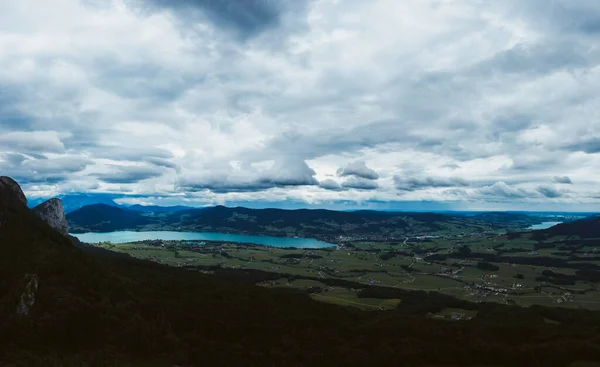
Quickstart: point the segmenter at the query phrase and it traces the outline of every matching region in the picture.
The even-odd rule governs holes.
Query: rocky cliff
[[[54,198],[47,201],[37,206],[32,211],[37,215],[49,225],[53,228],[59,232],[64,235],[68,235],[68,224],[65,216],[63,207],[61,199]]]
[[[26,197],[17,182],[9,177],[4,176],[0,176],[0,200],[7,204],[19,206],[27,206],[27,201]]]

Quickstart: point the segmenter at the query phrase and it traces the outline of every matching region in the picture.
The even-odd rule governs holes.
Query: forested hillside
[[[523,365],[534,366],[565,365],[578,360],[594,359],[600,354],[599,314],[591,312],[534,307],[528,309],[499,305],[478,305],[479,313],[475,319],[465,323],[431,320],[425,313],[447,306],[448,299],[434,294],[405,292],[400,296],[405,299],[397,310],[385,312],[365,312],[312,301],[304,292],[276,291],[249,285],[247,278],[254,280],[263,276],[260,272],[224,272],[211,275],[115,256],[108,252],[83,250],[44,223],[10,192],[0,190],[0,317],[0,366],[153,366],[244,365],[248,366],[383,365]],[[390,292],[374,287],[369,292]]]
[[[426,235],[442,235],[466,233],[475,233],[523,229],[534,223],[539,222],[539,218],[522,214],[502,213],[502,215],[484,215],[468,216],[453,214],[362,211],[350,212],[302,209],[298,210],[231,208],[220,206],[171,212],[167,211],[145,212],[101,204],[84,207],[66,215],[73,233],[90,232],[101,232],[123,230],[151,230],[204,231],[281,236],[317,237],[322,239],[333,240],[339,236],[366,237],[374,239],[396,237]]]

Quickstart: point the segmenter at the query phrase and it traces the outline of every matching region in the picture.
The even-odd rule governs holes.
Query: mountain
[[[308,363],[316,363],[328,349],[327,344],[347,345],[326,334],[328,329],[348,333],[338,308],[312,302],[307,296],[288,292],[273,292],[239,282],[123,257],[104,252],[82,251],[49,226],[25,206],[21,190],[10,181],[0,178],[0,326],[0,366],[137,366],[240,365],[249,360],[263,361],[269,365],[291,364],[297,357],[296,351],[288,350],[287,343],[306,346],[310,351],[302,352]],[[310,340],[315,330],[323,336],[322,343]],[[356,315],[356,320],[361,324],[367,315]],[[341,309],[347,318],[354,313]]]
[[[61,199],[53,198],[37,206],[32,210],[35,214],[60,233],[64,235],[68,235],[68,224],[65,215]]]
[[[173,213],[179,211],[194,209],[193,207],[181,206],[165,206],[167,207],[150,205],[148,206],[136,204],[137,205],[128,206],[127,209],[143,212],[150,213]]]
[[[144,213],[130,209],[114,208],[104,205],[86,206],[68,214],[67,218],[73,232],[90,232],[111,231],[127,229],[138,230],[206,231],[264,235],[313,237],[332,240],[340,236],[359,236],[372,238],[413,236],[420,235],[440,235],[504,230],[509,229],[522,229],[536,222],[536,218],[530,218],[528,222],[519,214],[512,223],[508,219],[512,214],[507,214],[499,221],[496,216],[489,218],[476,218],[459,215],[432,213],[416,213],[363,211],[349,212],[315,209],[284,210],[280,209],[251,209],[240,207],[231,208],[220,206],[159,213]]]
[[[432,292],[412,292],[357,284],[352,286],[365,287],[368,293],[403,297],[397,310],[368,312],[312,301],[306,292],[268,289],[252,285],[273,276],[259,271],[214,268],[210,274],[143,261],[85,246],[77,247],[26,207],[23,193],[13,180],[0,179],[0,366],[30,367],[43,366],[205,366],[220,365],[274,366],[455,365],[567,365],[578,360],[593,360],[600,352],[599,313],[581,310],[564,310],[538,306],[523,308],[498,304],[478,304],[457,300]],[[478,309],[478,315],[469,322],[438,321],[427,316],[427,312],[437,312],[448,306],[448,302]]]
[[[145,213],[120,207],[103,204],[93,204],[81,208],[67,214],[66,217],[73,233],[88,232],[105,232],[130,229],[132,230],[157,222]]]
[[[4,201],[8,205],[12,205],[16,206],[23,205],[27,205],[27,199],[21,189],[17,182],[10,178],[5,176],[0,176],[0,200]]]
[[[60,195],[56,197],[61,199],[65,213],[69,213],[87,205],[100,204],[104,204],[117,207],[120,205],[113,201],[118,196],[111,194],[72,194],[68,195]],[[30,200],[29,205],[33,207],[42,203],[47,200],[44,198],[38,198],[36,199]]]
[[[537,238],[559,236],[574,236],[582,238],[600,238],[600,216],[585,219],[556,225],[547,229],[535,231],[535,237]]]

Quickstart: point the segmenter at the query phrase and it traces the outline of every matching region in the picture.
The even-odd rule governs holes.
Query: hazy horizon
[[[28,206],[33,207],[45,201],[55,197],[62,198],[67,197],[72,204],[77,197],[84,196],[88,199],[77,207],[94,204],[106,204],[109,200],[118,206],[127,207],[138,205],[149,207],[153,206],[164,207],[179,207],[204,208],[218,206],[224,206],[230,208],[240,207],[252,209],[282,209],[286,210],[307,209],[322,209],[340,211],[348,211],[367,210],[397,212],[455,212],[459,213],[490,212],[512,212],[535,213],[561,213],[584,214],[600,213],[596,207],[590,206],[589,210],[582,209],[576,210],[563,206],[555,210],[542,207],[531,207],[527,209],[522,209],[498,205],[481,208],[473,207],[461,206],[456,203],[424,202],[394,202],[380,203],[376,202],[356,203],[331,203],[309,204],[301,202],[265,202],[259,201],[237,202],[198,205],[197,203],[175,202],[149,202],[145,200],[141,202],[123,201],[121,196],[108,194],[101,195],[77,194],[73,195],[60,195],[52,197],[38,197],[29,199]]]

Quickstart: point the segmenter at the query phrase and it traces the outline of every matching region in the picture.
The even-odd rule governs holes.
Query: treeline
[[[575,236],[579,238],[600,238],[600,217],[591,218],[567,223],[563,223],[544,230],[534,231],[532,234],[532,239],[542,241],[555,236]]]
[[[586,281],[595,283],[600,281],[600,271],[592,270],[577,270],[574,275],[571,275],[559,273],[549,270],[544,270],[541,276],[534,278],[539,281],[543,281],[551,283],[558,285],[574,285],[578,281]]]
[[[458,299],[438,292],[414,291],[409,291],[395,288],[385,287],[369,287],[361,290],[357,293],[359,298],[396,299],[400,299],[401,301],[396,310],[397,313],[407,315],[420,315],[424,316],[428,313],[435,313],[447,308],[459,308],[471,310],[476,310],[480,307],[474,303]]]
[[[444,261],[450,258],[461,259],[475,259],[490,263],[512,263],[522,265],[542,266],[546,267],[565,268],[573,268],[581,270],[600,270],[600,268],[597,264],[581,262],[575,263],[571,263],[565,259],[551,257],[537,256],[533,257],[513,256],[505,256],[486,253],[455,252],[450,254],[434,254],[425,258],[426,261]]]

